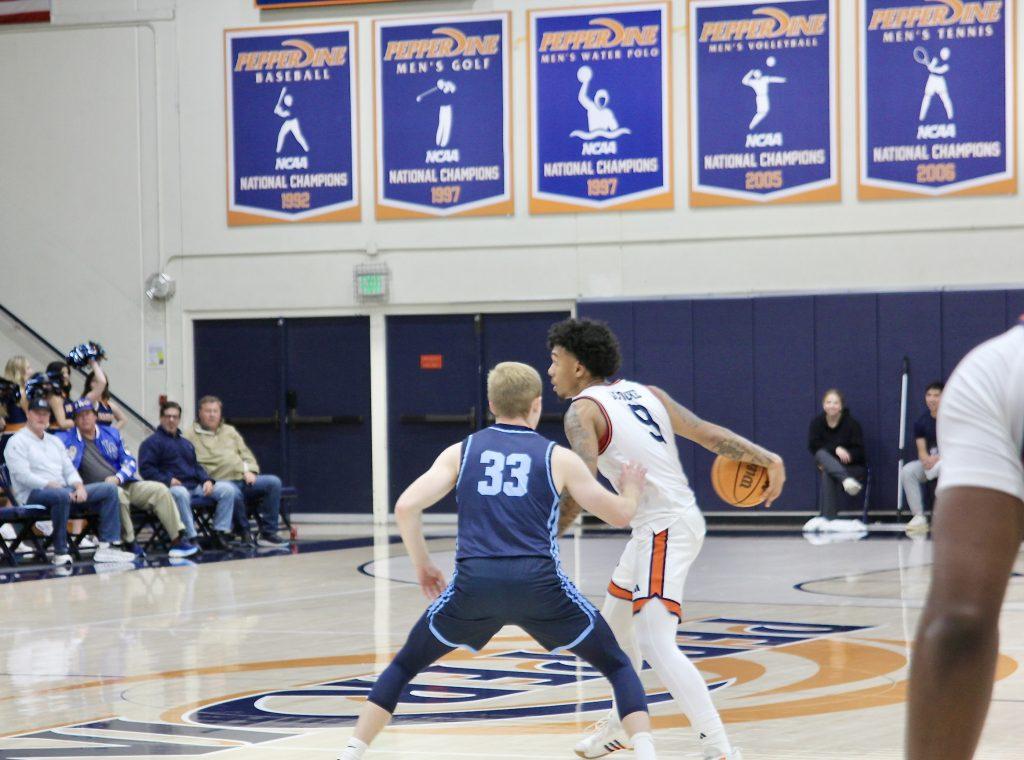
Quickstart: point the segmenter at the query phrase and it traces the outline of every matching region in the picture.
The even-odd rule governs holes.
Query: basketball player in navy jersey
[[[967,760],[974,755],[991,699],[998,652],[1000,612],[1024,533],[1024,317],[1021,324],[973,349],[958,365],[944,389],[937,421],[938,444],[943,456],[933,520],[934,560],[928,597],[917,630],[911,667],[908,712],[907,757],[911,760]]]
[[[614,484],[626,462],[642,462],[647,469],[647,484],[631,524],[632,535],[612,575],[602,613],[638,671],[646,659],[697,732],[704,760],[741,760],[741,751],[732,747],[702,675],[677,646],[676,636],[686,575],[702,546],[706,526],[678,458],[675,435],[685,437],[724,457],[765,466],[770,479],[765,502],[769,506],[780,494],[786,477],[781,457],[718,425],[703,421],[660,389],[625,380],[608,381],[620,368],[618,341],[605,324],[587,319],[570,319],[553,325],[549,333],[551,364],[548,373],[557,396],[573,400],[563,422],[570,445],[594,473],[598,470]],[[629,746],[626,734],[613,709],[574,748],[581,758],[598,758]],[[580,511],[569,496],[563,495],[559,531],[568,525]]]
[[[433,602],[413,628],[404,646],[373,686],[350,740],[338,760],[359,760],[374,737],[387,725],[406,686],[419,672],[458,646],[477,652],[504,626],[515,623],[551,652],[569,651],[591,664],[611,682],[624,727],[641,760],[655,759],[644,690],[634,669],[602,617],[563,573],[556,544],[560,492],[566,491],[600,517],[617,526],[625,526],[633,515],[645,483],[645,469],[632,463],[622,468],[618,496],[602,488],[577,455],[534,432],[540,417],[542,385],[539,374],[528,365],[510,362],[497,365],[488,375],[488,401],[496,423],[445,449],[430,469],[406,489],[394,507],[401,534],[423,590]],[[421,513],[454,489],[458,506],[458,531],[455,574],[446,589],[442,572],[431,563],[422,528]]]

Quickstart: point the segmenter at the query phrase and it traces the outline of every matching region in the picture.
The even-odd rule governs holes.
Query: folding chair
[[[291,531],[293,530],[290,518],[293,503],[297,502],[298,494],[297,489],[293,486],[281,486],[280,517],[282,523]],[[253,519],[259,527],[259,507],[262,502],[262,495],[243,489],[243,496],[245,507],[245,514],[249,529],[252,530]]]
[[[0,489],[6,496],[11,506],[0,508],[0,523],[9,523],[15,527],[16,537],[10,541],[0,536],[0,553],[11,566],[17,566],[17,550],[22,543],[28,542],[33,547],[33,556],[40,562],[46,562],[46,542],[36,536],[32,529],[36,522],[50,518],[47,509],[40,505],[18,505],[13,493],[9,473],[6,464],[0,464]]]
[[[145,552],[149,553],[154,547],[165,552],[170,548],[172,540],[162,523],[154,512],[134,508],[131,512],[136,538],[136,543],[140,544]],[[150,533],[143,543],[140,537],[148,530]]]
[[[190,504],[198,537],[212,540],[215,533],[215,529],[213,523],[214,514],[217,503],[214,498],[206,496],[192,496]]]

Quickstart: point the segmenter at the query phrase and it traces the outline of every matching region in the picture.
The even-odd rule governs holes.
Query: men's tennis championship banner
[[[673,207],[670,126],[670,16],[667,2],[529,12],[531,173],[530,212],[545,213],[633,209],[664,209]]]
[[[868,199],[1016,192],[1015,133],[1014,0],[859,0],[859,198]]]
[[[510,88],[509,13],[437,17],[375,22],[376,158],[376,215],[378,219],[464,215],[512,214],[513,206],[510,167]]]
[[[359,219],[356,163],[355,24],[333,24],[225,30],[227,152],[228,156],[228,225],[292,222],[350,221]]]
[[[733,0],[689,0],[690,97],[690,206],[706,206],[840,200],[838,141],[837,0]]]

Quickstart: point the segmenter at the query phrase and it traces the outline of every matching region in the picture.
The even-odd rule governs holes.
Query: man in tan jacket
[[[257,460],[236,428],[222,421],[222,400],[213,396],[205,396],[199,400],[198,420],[186,432],[186,437],[194,446],[198,461],[215,481],[229,481],[237,487],[244,498],[260,496],[259,530],[256,539],[259,546],[285,546],[288,542],[277,535],[279,520],[282,483],[276,475],[261,474]]]

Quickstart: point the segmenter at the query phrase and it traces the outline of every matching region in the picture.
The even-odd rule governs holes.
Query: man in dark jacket
[[[142,442],[139,454],[140,472],[143,478],[163,483],[168,486],[179,507],[188,506],[193,496],[206,496],[214,498],[217,504],[214,516],[215,538],[220,548],[227,548],[231,543],[232,516],[237,512],[244,517],[244,508],[237,488],[229,482],[223,481],[214,482],[197,460],[194,446],[180,433],[181,406],[175,402],[169,400],[161,405],[160,425],[154,433]],[[182,514],[192,514],[189,508],[181,510]]]

